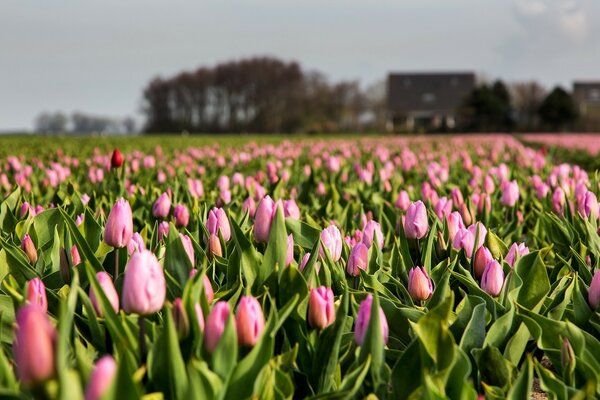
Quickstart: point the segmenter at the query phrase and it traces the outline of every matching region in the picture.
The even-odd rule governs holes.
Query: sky
[[[299,61],[305,69],[322,71],[330,80],[355,79],[366,85],[384,79],[390,71],[415,71],[470,70],[487,79],[500,78],[509,82],[535,79],[547,86],[561,85],[570,89],[573,80],[600,80],[600,0],[199,0],[137,0],[69,1],[2,0],[0,11],[0,131],[32,130],[35,116],[44,111],[84,112],[96,115],[122,117],[130,115],[142,120],[142,90],[154,76],[169,77],[181,71],[255,55],[266,55]]]

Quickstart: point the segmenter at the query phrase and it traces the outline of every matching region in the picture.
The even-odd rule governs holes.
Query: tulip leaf
[[[217,345],[212,354],[211,359],[211,366],[213,371],[220,376],[222,380],[227,381],[233,372],[237,361],[238,351],[237,337],[235,327],[235,323],[231,313],[229,313],[224,330],[219,340]],[[210,329],[208,326],[206,329]]]
[[[269,241],[263,259],[262,263],[259,269],[259,274],[257,277],[259,283],[264,282],[269,275],[275,270],[276,266],[278,266],[279,270],[285,268],[287,253],[287,237],[284,217],[282,208],[278,206],[274,215],[269,236]]]

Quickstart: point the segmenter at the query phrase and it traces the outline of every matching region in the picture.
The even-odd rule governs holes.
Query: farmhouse
[[[583,130],[592,131],[596,131],[600,130],[600,81],[589,81],[585,82],[581,81],[575,81],[573,88],[573,97],[577,105],[581,120]]]
[[[440,129],[446,128],[451,129],[456,125],[456,115],[457,109],[464,98],[475,87],[475,74],[470,72],[450,72],[446,73],[392,73],[388,76],[387,99],[388,131],[405,131]]]

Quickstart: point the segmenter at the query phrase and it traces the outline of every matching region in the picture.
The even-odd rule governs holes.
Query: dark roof
[[[452,112],[456,110],[463,99],[475,86],[475,74],[467,72],[459,72],[455,73],[391,73],[388,78],[388,110],[392,113],[401,113],[411,111],[427,111]]]
[[[573,96],[578,103],[589,103],[600,104],[600,81],[589,81],[587,82],[574,82]]]

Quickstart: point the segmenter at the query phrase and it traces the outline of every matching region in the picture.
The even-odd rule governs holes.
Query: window
[[[435,102],[436,98],[435,94],[433,93],[424,93],[422,96],[422,101],[425,103],[431,103]]]

